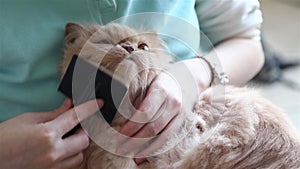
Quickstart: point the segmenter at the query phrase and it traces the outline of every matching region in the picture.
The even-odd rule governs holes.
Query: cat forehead
[[[94,38],[105,39],[109,39],[120,42],[121,41],[130,41],[134,42],[139,41],[152,40],[157,39],[156,32],[146,31],[135,30],[130,28],[126,26],[115,24],[109,24],[109,25],[98,27],[97,28],[96,32],[93,34]]]

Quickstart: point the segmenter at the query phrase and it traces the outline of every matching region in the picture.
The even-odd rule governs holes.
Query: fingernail
[[[147,159],[143,158],[135,158],[134,160],[137,165],[138,165],[145,161]]]
[[[63,106],[66,107],[70,107],[70,101],[71,103],[70,99],[65,99],[63,103]]]
[[[121,129],[118,133],[116,138],[118,142],[120,145],[129,139],[131,138],[129,137],[128,136],[124,134],[123,130]]]
[[[97,99],[97,102],[100,108],[101,107],[104,105],[104,101],[101,99]]]

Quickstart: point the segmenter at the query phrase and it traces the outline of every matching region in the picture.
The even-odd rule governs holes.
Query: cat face
[[[85,26],[73,23],[66,24],[66,34],[64,56],[60,71],[62,77],[73,55],[76,54],[90,63],[98,67],[120,81],[128,87],[131,94],[131,99],[135,101],[137,97],[145,94],[146,89],[159,72],[163,70],[169,63],[172,59],[163,49],[163,41],[158,38],[156,33],[152,31],[137,31],[126,26],[122,26],[118,24],[111,24],[104,26],[95,25]]]

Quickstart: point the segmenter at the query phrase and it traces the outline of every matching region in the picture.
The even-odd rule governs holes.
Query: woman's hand
[[[177,121],[176,118],[184,108],[186,110],[191,110],[192,107],[198,94],[198,83],[195,79],[195,77],[189,68],[187,67],[185,62],[177,62],[166,72],[160,73],[154,80],[148,90],[145,98],[139,107],[137,113],[136,111],[130,120],[126,123],[120,131],[121,134],[131,137],[117,149],[117,154],[124,155],[131,152],[135,152],[135,162],[138,164],[142,163],[146,157],[150,156],[164,144],[169,138],[171,133],[177,132],[182,124],[182,120]],[[153,137],[159,135],[148,147],[142,147]],[[141,140],[135,138],[150,138]],[[119,140],[120,142],[124,142],[126,140]],[[143,150],[138,152],[141,148]]]
[[[79,165],[83,159],[83,150],[89,146],[89,137],[81,130],[70,136],[63,139],[62,137],[73,128],[81,121],[92,115],[103,106],[103,102],[100,100],[92,100],[80,105],[75,108],[71,108],[72,105],[71,100],[66,100],[62,106],[54,111],[42,113],[26,113],[4,122],[0,124],[0,136],[1,134],[0,143],[1,147],[0,156],[0,168],[18,169],[22,168],[23,169],[64,169],[73,168]]]
[[[175,81],[169,75],[165,73],[161,73],[154,81],[150,87],[147,94],[145,98],[141,104],[138,110],[134,115],[124,126],[120,131],[120,133],[130,137],[137,138],[150,138],[157,135],[166,128],[171,125],[179,111],[182,103],[181,96],[181,92]],[[148,140],[143,141],[135,139],[130,139],[120,147],[117,151],[118,153],[123,154],[134,151],[145,144]],[[136,155],[137,157],[150,155],[155,150],[159,148],[165,142],[167,138],[162,134],[156,139],[156,141],[140,153]],[[140,159],[136,159],[136,163],[139,163],[145,159],[138,158]]]

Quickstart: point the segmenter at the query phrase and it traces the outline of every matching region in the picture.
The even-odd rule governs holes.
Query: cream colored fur
[[[177,133],[171,133],[169,137],[173,138],[157,151],[158,155],[148,158],[148,162],[138,166],[129,158],[115,155],[101,148],[93,140],[85,153],[85,160],[79,169],[143,169],[147,168],[162,169],[172,168],[179,169],[258,169],[266,168],[275,169],[283,168],[290,169],[300,168],[300,143],[299,138],[294,131],[284,113],[278,108],[262,97],[258,92],[251,89],[226,86],[223,94],[216,92],[217,88],[210,88],[201,94],[193,109],[183,112],[178,116],[185,122],[180,131],[189,132],[174,148],[165,152],[170,146],[175,144],[179,137]],[[60,67],[60,74],[63,75],[73,55],[78,54],[88,61],[109,73],[129,87],[129,101],[122,106],[130,107],[131,102],[136,108],[145,96],[147,88],[158,73],[167,67],[172,58],[162,50],[163,42],[152,32],[137,31],[127,27],[116,24],[110,24],[106,26],[92,25],[87,26],[71,23],[66,26],[66,38],[64,54],[64,58]],[[90,134],[99,141],[106,141],[107,146],[112,147],[111,151],[115,150],[114,144],[115,140],[107,140],[105,134],[109,135],[109,126],[99,123],[99,119],[95,117],[86,120],[87,126],[91,126]],[[117,114],[111,126],[118,131],[127,119]],[[130,54],[121,46],[125,43],[135,47],[135,52]],[[136,48],[142,41],[149,46],[148,52]],[[131,115],[132,111],[129,107],[127,113]],[[98,128],[104,129],[100,134]]]

